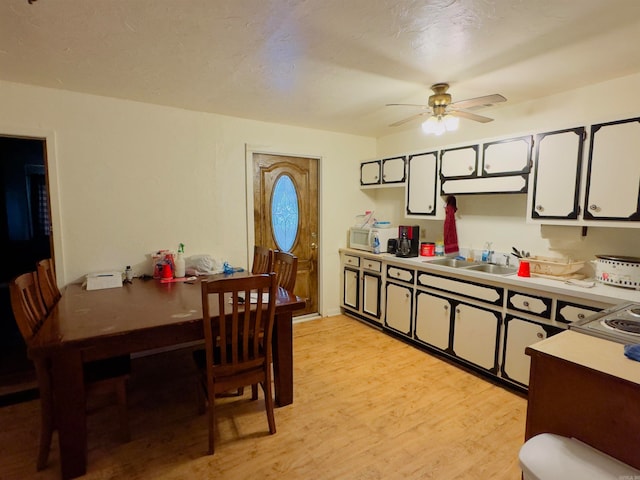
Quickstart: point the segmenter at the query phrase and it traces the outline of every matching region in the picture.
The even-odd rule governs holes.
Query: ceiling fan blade
[[[498,103],[505,102],[506,98],[499,94],[493,94],[491,95],[483,96],[451,103],[448,107],[455,109],[468,109],[473,107],[488,106]]]
[[[402,125],[418,118],[422,116],[430,114],[427,112],[422,112],[417,114],[416,114],[402,120],[396,122],[389,125],[390,127],[394,127]]]
[[[391,104],[386,104],[386,106],[402,106],[417,107],[425,109],[429,109],[430,108],[428,105],[418,104],[413,104],[395,103],[389,103]]]
[[[491,118],[479,115],[469,112],[458,110],[447,112],[454,116],[459,117],[475,121],[482,123],[488,123],[494,120]]]

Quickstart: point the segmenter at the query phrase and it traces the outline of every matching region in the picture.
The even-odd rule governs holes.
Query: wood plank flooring
[[[517,455],[524,438],[526,399],[401,342],[351,318],[342,315],[294,324],[294,404],[275,410],[277,433],[270,437],[261,392],[258,401],[250,402],[250,388],[242,398],[226,398],[216,402],[218,421],[215,456],[207,456],[207,417],[197,415],[194,373],[190,353],[184,350],[135,359],[130,387],[131,442],[123,444],[118,441],[118,425],[115,408],[96,409],[89,417],[89,464],[86,479],[126,478],[131,479],[246,479],[254,476],[270,479],[351,479],[361,480],[404,479],[466,479],[519,480]],[[35,473],[40,403],[36,400],[0,408],[0,479],[59,479],[59,459],[55,434],[47,470]]]

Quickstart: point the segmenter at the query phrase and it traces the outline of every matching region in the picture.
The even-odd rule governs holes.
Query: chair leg
[[[214,403],[215,395],[213,392],[209,392],[208,397],[208,419],[209,441],[209,455],[214,455],[214,444],[215,426],[215,422]]]
[[[272,434],[276,433],[276,428],[274,414],[274,402],[272,394],[271,379],[270,372],[267,372],[265,381],[262,385],[265,397],[265,404],[267,415],[269,428],[269,432]]]
[[[258,398],[258,385],[256,384],[254,384],[251,386],[252,390],[252,400],[257,400]]]

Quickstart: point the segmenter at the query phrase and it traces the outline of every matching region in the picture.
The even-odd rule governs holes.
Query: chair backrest
[[[46,317],[46,312],[37,283],[37,277],[36,272],[28,272],[17,277],[10,282],[10,296],[13,313],[20,331],[27,344],[37,332],[42,325]]]
[[[297,273],[298,258],[290,253],[279,251],[274,252],[273,270],[276,274],[278,285],[288,291],[293,292],[295,286]]]
[[[47,311],[50,311],[51,309],[60,298],[61,294],[57,286],[56,278],[53,269],[53,261],[48,257],[47,259],[43,259],[37,262],[37,279],[41,294]]]
[[[221,376],[227,377],[234,374],[263,366],[266,360],[271,358],[272,333],[275,316],[275,304],[277,296],[277,285],[274,273],[205,281],[201,281],[203,317],[206,350],[208,377]],[[215,351],[217,344],[219,349],[219,355]]]
[[[273,259],[273,251],[267,247],[256,245],[254,248],[253,264],[252,265],[251,273],[256,274],[269,273],[272,271]]]

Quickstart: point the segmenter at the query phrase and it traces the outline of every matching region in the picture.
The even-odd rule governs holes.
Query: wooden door
[[[254,229],[255,243],[275,249],[287,251],[298,257],[298,269],[294,293],[306,300],[306,309],[297,311],[296,315],[318,313],[318,159],[254,153],[253,158]],[[291,196],[285,204],[279,203],[277,193],[284,184],[290,186]],[[282,238],[283,224],[287,234]]]

